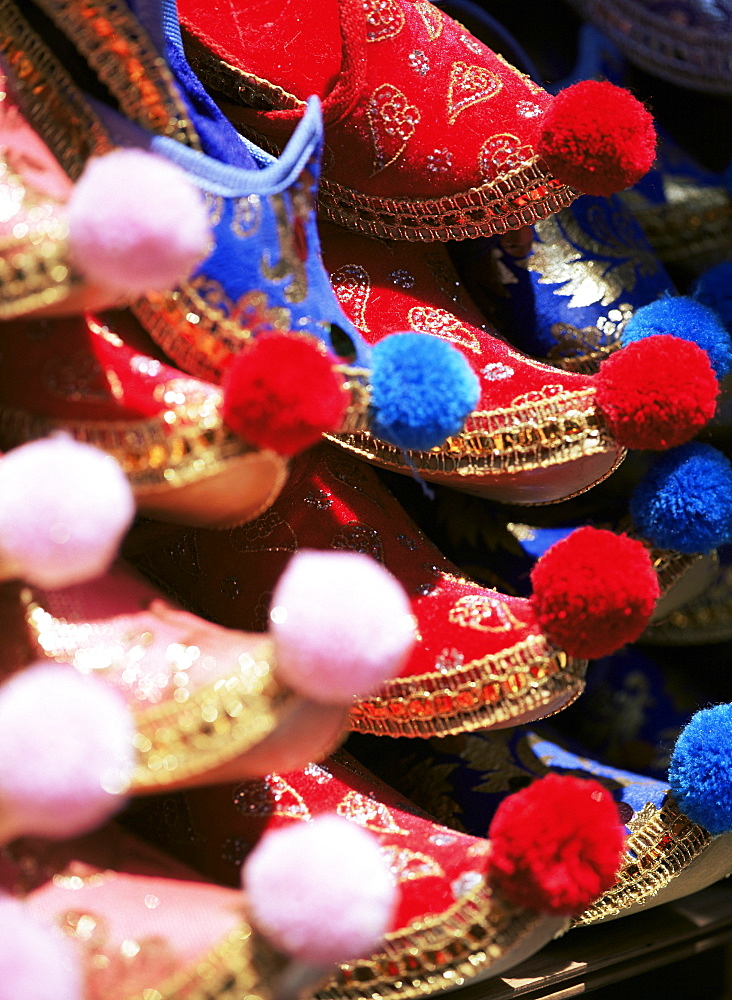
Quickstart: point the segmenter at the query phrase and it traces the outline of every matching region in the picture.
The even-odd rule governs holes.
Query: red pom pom
[[[576,530],[548,550],[536,563],[531,573],[533,590],[532,603],[542,628],[551,639],[573,657],[591,659],[609,655],[625,644],[637,640],[646,627],[660,593],[659,583],[647,551],[641,542],[612,532],[587,526]]]
[[[706,352],[695,343],[670,335],[655,335],[630,344],[608,357],[602,364],[596,378],[598,404],[611,431],[619,443],[628,448],[660,450],[685,444],[714,416],[719,387]]]
[[[231,429],[257,448],[269,448],[283,455],[292,455],[316,443],[323,433],[340,429],[350,398],[335,370],[337,359],[325,351],[315,337],[290,333],[267,332],[255,337],[234,360],[223,383],[224,395],[224,419]]]
[[[498,807],[490,827],[491,852],[488,862],[488,875],[514,903],[539,912],[557,915],[573,915],[581,912],[612,885],[619,867],[624,840],[616,806],[610,794],[597,781],[550,774],[507,798]]]
[[[655,157],[656,140],[652,116],[631,93],[608,82],[588,80],[574,84],[558,94],[543,119],[538,150],[555,177],[587,194],[607,196],[634,184],[650,169]]]

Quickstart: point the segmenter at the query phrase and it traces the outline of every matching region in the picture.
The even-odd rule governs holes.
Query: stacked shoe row
[[[698,262],[718,266],[679,296],[639,206],[673,155],[658,154],[650,112],[622,86],[621,54],[586,28],[583,45],[594,53],[556,94],[504,27],[467,0],[442,8],[423,0],[332,0],[316,18],[306,4],[148,0],[0,0],[2,200],[0,250],[0,611],[4,627],[0,697],[0,995],[69,1000],[417,996],[503,973],[565,930],[653,906],[707,885],[732,871],[729,705],[698,711],[679,734],[666,776],[639,774],[585,757],[568,736],[541,730],[540,719],[591,718],[593,663],[675,631],[720,587],[718,550],[732,543],[732,468],[725,455],[721,385],[732,364],[725,300],[727,229],[704,241]]]

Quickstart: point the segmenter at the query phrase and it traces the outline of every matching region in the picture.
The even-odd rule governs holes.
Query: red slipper
[[[566,916],[585,897],[592,900],[613,879],[623,841],[615,805],[598,784],[574,779],[536,784],[530,793],[545,833],[542,847],[520,853],[538,819],[525,792],[505,799],[506,822],[493,822],[487,839],[456,832],[438,823],[370,774],[347,754],[341,753],[319,765],[233,786],[209,787],[185,794],[185,799],[163,800],[165,821],[157,824],[153,813],[154,836],[211,878],[229,885],[238,882],[238,867],[263,834],[308,824],[324,814],[335,814],[375,835],[398,887],[400,897],[382,948],[340,967],[337,974],[320,985],[315,995],[328,1000],[427,996],[443,989],[496,976],[535,952],[566,926]],[[501,878],[497,869],[505,847],[513,856],[513,875]],[[135,823],[149,835],[153,831],[142,815]],[[559,901],[565,884],[577,899]],[[531,903],[518,902],[520,888],[531,895]],[[175,813],[185,833],[179,840],[174,824]],[[247,859],[242,872],[246,879],[251,864]],[[564,842],[557,851],[554,840]]]
[[[200,615],[234,628],[265,630],[271,592],[290,555],[302,547],[362,551],[381,561],[406,588],[417,624],[418,640],[397,678],[384,685],[375,696],[361,699],[351,710],[351,728],[383,735],[444,735],[486,727],[513,725],[557,711],[581,694],[586,660],[637,638],[647,623],[659,591],[657,577],[642,543],[588,528],[574,535],[572,545],[556,547],[537,565],[533,599],[507,596],[468,580],[418,530],[370,468],[324,445],[298,458],[283,495],[268,513],[251,524],[229,532],[157,530],[151,525],[146,537],[132,534],[130,555],[139,568]],[[592,569],[583,566],[595,545],[599,561]],[[606,555],[598,555],[605,544],[610,546]]]
[[[607,194],[631,184],[651,167],[655,143],[651,115],[627,92],[603,83],[550,96],[437,8],[423,0],[328,0],[315,19],[306,0],[281,8],[280,4],[229,0],[225,5],[184,0],[179,3],[181,22],[191,35],[190,58],[205,84],[234,104],[225,107],[236,124],[279,149],[314,92],[323,100],[329,158],[320,197],[321,208],[333,221],[377,235],[403,239],[444,240],[501,232],[534,222],[570,203],[578,192]]]
[[[460,350],[480,380],[481,398],[460,435],[451,436],[443,447],[407,454],[375,438],[354,420],[349,432],[329,438],[353,453],[386,468],[409,473],[415,466],[421,477],[506,503],[546,503],[565,499],[587,489],[607,476],[622,459],[625,447],[662,449],[692,437],[713,414],[714,379],[703,351],[669,336],[646,340],[641,350],[649,352],[644,359],[625,349],[610,356],[598,376],[567,372],[529,358],[504,341],[469,298],[444,248],[370,239],[333,226],[321,226],[324,258],[342,308],[371,344],[377,343],[389,333],[409,328],[447,340]],[[681,358],[689,354],[699,366],[700,382]]]
[[[141,512],[188,524],[229,525],[258,516],[278,494],[288,471],[286,455],[318,439],[323,428],[309,429],[303,441],[297,431],[308,430],[308,399],[297,409],[295,423],[278,425],[278,445],[257,448],[252,444],[262,420],[253,404],[251,414],[229,416],[240,396],[236,385],[229,393],[168,366],[129,312],[63,318],[14,320],[4,324],[4,361],[0,375],[0,451],[60,429],[115,456],[131,483]],[[279,333],[275,336],[303,350],[319,366],[324,363],[338,393],[346,398],[318,346],[307,347],[313,339]],[[275,405],[279,399],[279,387],[259,373],[259,402]],[[242,425],[247,428],[247,442],[230,428]],[[246,403],[254,404],[254,389],[249,385]],[[242,356],[245,379],[248,361]]]

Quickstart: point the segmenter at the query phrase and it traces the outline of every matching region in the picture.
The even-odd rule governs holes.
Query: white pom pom
[[[18,576],[37,586],[55,588],[76,584],[100,575],[108,569],[134,515],[134,500],[129,482],[114,459],[97,449],[60,434],[13,449],[0,460],[0,567],[5,577]]]
[[[254,925],[280,950],[306,964],[323,966],[367,956],[377,949],[390,924],[397,898],[397,889],[376,838],[365,830],[335,815],[324,815],[308,823],[298,824],[267,834],[246,861],[242,873],[242,883],[248,898],[250,914]]]
[[[68,210],[71,249],[77,265],[89,279],[131,295],[139,295],[152,290],[168,290],[186,277],[207,252],[211,235],[203,196],[180,168],[157,155],[138,149],[123,149],[90,161],[72,193]]]
[[[119,694],[96,677],[79,675],[72,666],[40,661],[13,676],[0,687],[0,813],[5,829],[14,833],[59,838],[85,833],[117,811],[124,803],[121,793],[125,791],[135,764],[133,717]]]
[[[270,614],[270,631],[275,641],[279,678],[295,690],[324,704],[347,704],[354,697],[370,693],[398,672],[414,642],[414,621],[406,594],[400,584],[381,566],[368,556],[356,553],[300,550],[290,561],[274,592]]]
[[[62,937],[61,933],[34,920],[23,905],[9,898],[0,898],[0,1000],[83,1000],[84,992],[79,960],[70,941]]]

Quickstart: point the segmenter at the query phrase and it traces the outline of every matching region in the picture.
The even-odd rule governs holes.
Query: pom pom
[[[624,840],[623,828],[619,825],[617,808],[610,794],[597,781],[550,774],[508,797],[499,805],[490,827],[491,852],[488,859],[488,875],[514,903],[539,912],[568,916],[581,912],[612,885],[620,863]]]
[[[690,440],[714,415],[719,387],[706,353],[694,343],[669,335],[649,337],[631,344],[604,360],[596,377],[597,401],[609,428],[619,443],[628,448],[662,450],[683,444]]]
[[[572,656],[589,659],[607,656],[625,644],[637,640],[646,627],[660,593],[658,579],[646,549],[639,541],[601,529],[586,526],[576,530],[550,548],[537,562],[531,572],[532,604],[542,627],[549,637]]]
[[[728,331],[732,334],[732,261],[724,261],[703,273],[697,281],[692,291],[693,297],[698,301],[712,309]]]
[[[669,781],[672,792],[681,810],[689,819],[705,828],[712,836],[732,832],[732,705],[727,704],[701,710],[694,715],[680,734],[673,752],[669,769]]]
[[[607,82],[584,80],[558,93],[542,120],[538,151],[557,178],[586,194],[608,196],[637,182],[650,168],[655,158],[656,140],[652,116],[630,92]]]
[[[708,553],[732,540],[732,465],[722,453],[710,445],[693,442],[667,453],[657,460],[635,490],[630,502],[630,513],[639,532],[655,546],[685,553]]]
[[[625,345],[656,335],[673,335],[696,344],[706,352],[716,376],[721,381],[728,373],[732,365],[732,344],[727,330],[714,311],[700,302],[687,297],[678,296],[661,298],[638,309],[621,332],[621,343]]]
[[[58,931],[45,926],[34,919],[23,905],[9,898],[0,899],[0,968],[2,972],[0,979],[0,1000],[83,1000],[85,992],[79,960],[72,943]]]
[[[261,334],[249,342],[233,362],[224,380],[224,419],[233,431],[258,448],[269,448],[283,455],[291,455],[316,443],[323,433],[336,431],[341,427],[350,398],[333,366],[339,363],[335,357],[324,351],[319,341],[310,336],[272,332]]]
[[[361,553],[300,550],[290,561],[273,594],[270,616],[270,633],[275,641],[279,679],[302,694],[324,704],[348,704],[354,696],[364,696],[396,674],[410,650],[414,640],[414,622],[407,597],[402,587],[379,563]]]
[[[40,661],[10,678],[0,689],[0,814],[18,833],[56,838],[70,837],[88,831],[110,816],[124,804],[120,794],[126,787],[135,763],[133,740],[135,731],[132,718],[120,695],[95,677],[79,675],[71,666]]]
[[[476,406],[480,393],[479,381],[466,360],[453,346],[434,336],[416,333],[404,333],[387,336],[373,348],[372,396],[371,403],[374,414],[371,429],[373,434],[403,449],[422,451],[440,445],[450,436],[460,431],[466,418]]]
[[[18,576],[39,587],[56,588],[76,584],[97,577],[106,571],[115,557],[120,543],[134,516],[134,500],[129,482],[115,460],[94,447],[75,441],[66,435],[60,434],[13,449],[0,460],[0,565],[5,576]]]
[[[306,824],[298,824],[267,834],[245,862],[241,880],[247,894],[252,922],[278,949],[308,965],[327,966],[372,954],[388,929],[396,901],[397,890],[376,838],[365,830],[335,815],[323,815]]]
[[[88,279],[130,295],[139,295],[152,290],[167,290],[186,277],[207,252],[211,235],[205,203],[200,192],[177,166],[156,155],[137,149],[125,149],[89,161],[70,198],[68,209],[70,247],[77,265]]]

